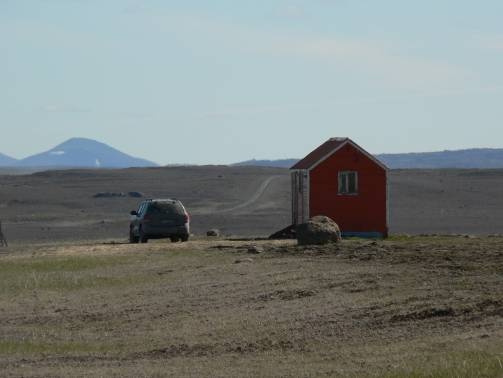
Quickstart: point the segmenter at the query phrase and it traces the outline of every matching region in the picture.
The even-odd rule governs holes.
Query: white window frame
[[[339,171],[338,174],[338,195],[353,195],[355,196],[359,194],[358,172],[356,171]],[[350,174],[354,174],[355,176],[355,191],[350,193],[349,188],[349,182],[348,178]],[[343,179],[341,178],[346,175],[346,181],[345,179],[346,187],[342,188]]]

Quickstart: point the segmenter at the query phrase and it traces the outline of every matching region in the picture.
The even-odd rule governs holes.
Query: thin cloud
[[[134,1],[124,6],[126,7],[122,8],[121,13],[126,14],[131,14],[135,15],[144,12],[148,11],[149,9],[146,3],[142,1]]]
[[[306,12],[304,8],[297,4],[288,4],[288,5],[280,9],[280,15],[284,17],[296,19],[304,17],[306,14]]]
[[[279,57],[309,59],[331,68],[337,68],[341,72],[351,71],[371,74],[376,78],[382,80],[386,86],[393,88],[416,90],[423,90],[429,87],[444,90],[465,87],[471,82],[479,82],[477,74],[455,63],[442,60],[410,55],[400,43],[394,44],[377,40],[361,39],[332,35],[321,35],[308,32],[302,33],[297,31],[293,33],[287,30],[267,30],[214,20],[207,17],[183,14],[171,15],[159,15],[156,24],[159,29],[171,33],[176,32],[177,37],[185,39],[187,44],[194,48],[211,49],[212,54],[217,54],[219,50],[228,50]]]
[[[248,118],[273,113],[290,113],[298,111],[317,111],[325,109],[331,109],[338,106],[345,106],[371,104],[402,103],[410,100],[419,99],[451,97],[503,93],[503,86],[490,86],[484,87],[466,89],[438,91],[434,93],[422,93],[384,96],[369,96],[332,98],[322,102],[314,103],[281,104],[275,105],[247,105],[230,105],[214,111],[202,115],[201,118],[214,119]]]
[[[410,89],[424,89],[428,87],[439,88],[454,88],[466,85],[467,80],[476,79],[475,75],[465,68],[446,62],[407,55],[400,52],[400,47],[386,45],[377,41],[369,41],[339,37],[309,36],[305,37],[279,36],[269,41],[270,54],[295,56],[308,59],[316,60],[322,63],[338,66],[345,70],[359,70],[369,73],[395,87]]]
[[[48,113],[89,113],[92,111],[89,109],[85,108],[76,106],[60,105],[50,104],[50,105],[43,106],[42,111]]]
[[[107,111],[99,110],[95,110],[88,108],[81,107],[73,105],[60,105],[50,104],[52,105],[47,105],[41,108],[41,111],[45,113],[54,114],[62,113],[69,114],[73,113],[78,114],[83,114],[92,113],[95,115],[118,118],[146,121],[155,120],[154,114],[144,112],[131,110],[132,111],[121,111],[111,110]]]
[[[228,106],[216,111],[206,113],[201,116],[201,118],[212,119],[221,119],[246,117],[255,116],[266,114],[282,112],[289,111],[296,109],[306,108],[310,108],[313,106],[309,104],[298,104],[294,105],[274,105],[266,106],[268,105],[256,106],[247,105],[237,106]]]
[[[485,49],[490,50],[503,51],[503,35],[493,35],[489,36],[480,36],[475,38],[475,46]]]

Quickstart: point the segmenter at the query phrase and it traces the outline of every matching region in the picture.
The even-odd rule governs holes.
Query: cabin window
[[[358,176],[356,171],[340,171],[338,177],[338,194],[345,195],[354,195],[358,194]]]

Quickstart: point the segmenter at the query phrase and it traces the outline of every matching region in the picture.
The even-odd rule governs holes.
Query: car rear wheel
[[[140,228],[139,235],[139,239],[140,243],[146,243],[148,242],[148,238],[147,237],[143,231],[144,230]]]
[[[171,236],[170,238],[171,242],[175,243],[180,241],[180,238],[176,236]]]
[[[133,230],[132,232],[132,228],[129,233],[129,242],[132,243],[138,243],[139,241],[139,237],[134,235]]]
[[[189,235],[182,235],[181,237],[181,241],[183,242],[187,242],[189,238]]]

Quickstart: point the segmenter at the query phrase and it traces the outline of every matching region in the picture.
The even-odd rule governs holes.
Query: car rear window
[[[185,214],[184,210],[182,206],[179,202],[156,202],[150,204],[148,211],[148,215],[183,215]]]

